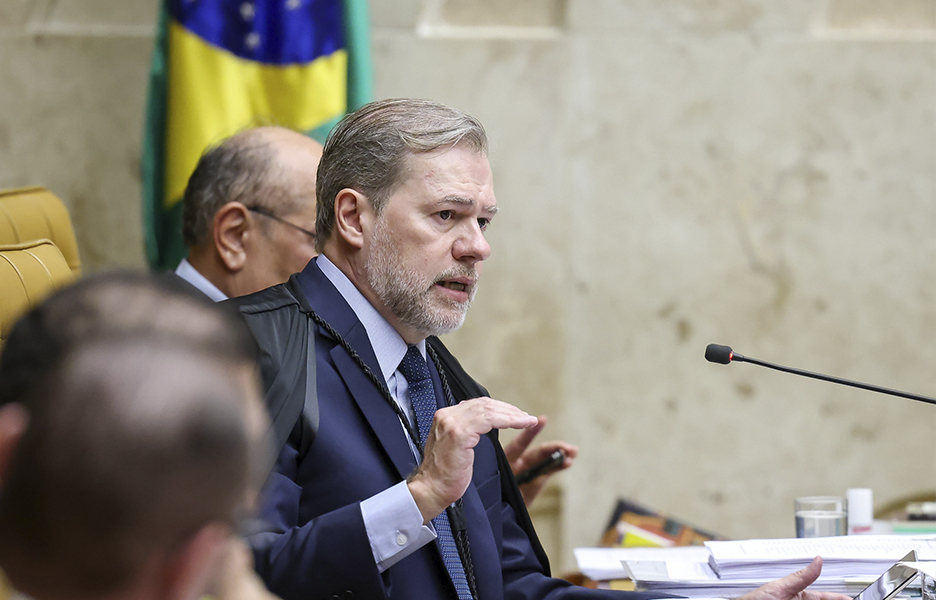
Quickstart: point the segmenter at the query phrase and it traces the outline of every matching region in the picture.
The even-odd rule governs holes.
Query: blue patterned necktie
[[[399,370],[407,381],[409,395],[413,408],[421,444],[425,445],[437,407],[437,402],[427,363],[416,346],[409,346],[404,359],[400,362]],[[458,552],[447,513],[443,510],[432,522],[438,535],[438,541],[445,565],[455,586],[460,600],[468,600],[472,599],[463,565]]]

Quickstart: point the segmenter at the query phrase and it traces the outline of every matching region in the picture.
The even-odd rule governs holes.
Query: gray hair
[[[183,240],[187,248],[205,245],[211,238],[214,217],[224,204],[236,201],[250,208],[260,207],[276,214],[292,214],[301,208],[301,198],[297,198],[290,179],[279,176],[281,170],[276,163],[276,151],[262,133],[252,130],[247,130],[226,139],[203,154],[189,180],[184,193],[182,223]],[[267,227],[266,220],[261,220],[261,227]]]
[[[408,156],[463,144],[480,153],[487,153],[487,136],[481,123],[469,114],[433,101],[416,99],[389,99],[368,104],[343,118],[328,136],[318,169],[316,189],[317,203],[316,227],[318,252],[331,234],[335,224],[335,198],[342,189],[351,188],[366,196],[375,212],[380,214],[388,198],[402,181]]]

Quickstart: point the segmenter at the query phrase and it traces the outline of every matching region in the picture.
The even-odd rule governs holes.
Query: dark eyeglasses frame
[[[315,233],[292,223],[280,217],[261,207],[245,207],[250,211],[259,214],[290,227],[303,233],[310,237],[314,241],[315,239]]]

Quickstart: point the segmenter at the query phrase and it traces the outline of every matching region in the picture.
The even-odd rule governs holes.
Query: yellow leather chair
[[[55,244],[49,240],[43,239],[14,245],[0,246],[0,349],[8,336],[12,326],[18,318],[52,291],[75,280],[76,276]]]
[[[0,600],[13,600],[14,596],[14,591],[6,580],[4,574],[0,570]]]
[[[34,186],[0,191],[0,245],[20,244],[42,239],[51,240],[58,248],[75,276],[79,276],[81,269],[76,239],[69,213],[60,199],[44,187]]]

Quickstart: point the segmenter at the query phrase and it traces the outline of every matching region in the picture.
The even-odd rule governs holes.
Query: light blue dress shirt
[[[192,266],[187,259],[183,259],[175,270],[175,274],[189,283],[205,294],[212,300],[216,302],[227,300],[227,296]]]

